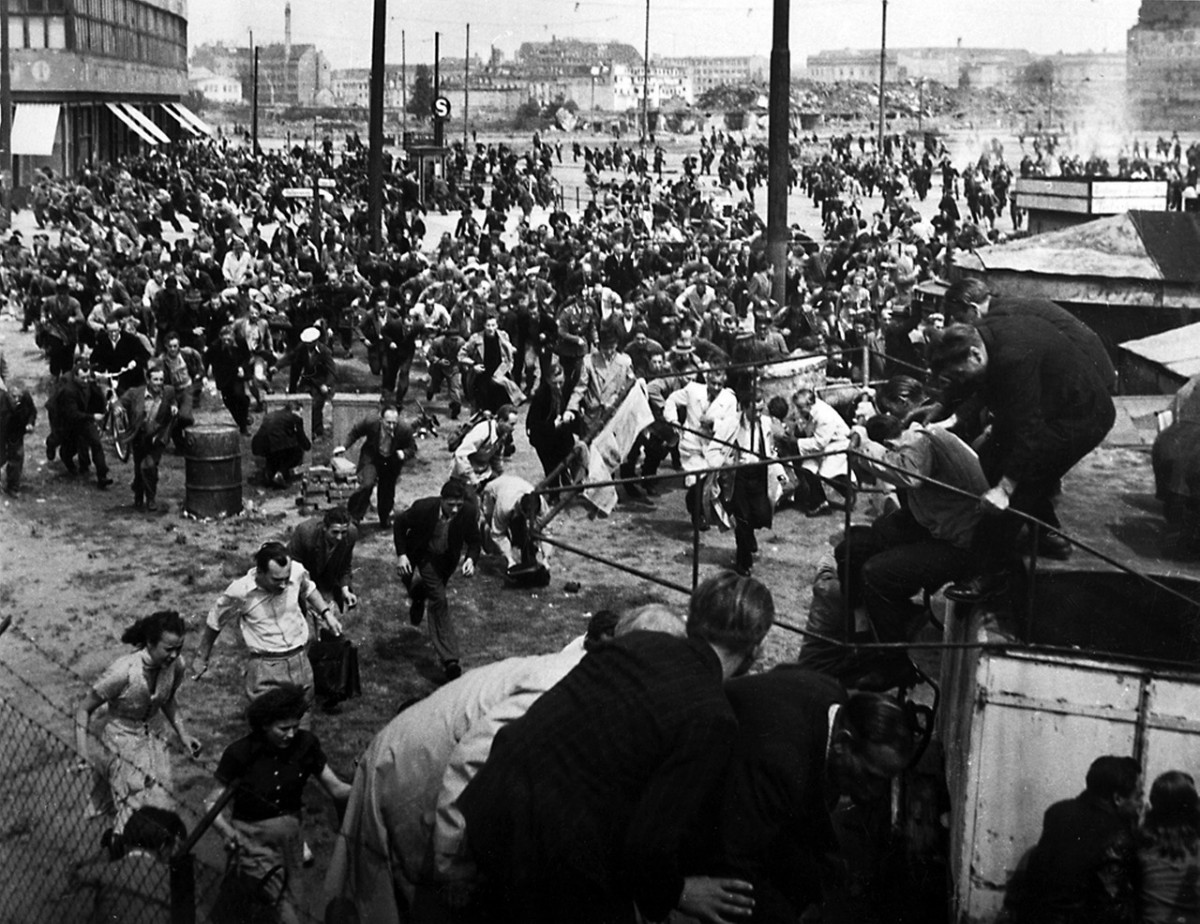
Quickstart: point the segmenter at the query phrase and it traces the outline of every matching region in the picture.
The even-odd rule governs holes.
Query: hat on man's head
[[[306,344],[315,342],[320,338],[320,333],[316,327],[308,327],[301,332],[300,337],[301,341]]]

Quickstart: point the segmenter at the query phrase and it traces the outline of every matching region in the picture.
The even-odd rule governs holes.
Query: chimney
[[[285,5],[284,16],[285,20],[284,39],[284,61],[285,65],[290,62],[291,52],[291,5],[288,1]]]

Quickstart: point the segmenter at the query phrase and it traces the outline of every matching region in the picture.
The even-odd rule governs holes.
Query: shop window
[[[19,17],[12,17],[9,21],[9,44],[11,48],[26,48],[25,39],[24,20]]]

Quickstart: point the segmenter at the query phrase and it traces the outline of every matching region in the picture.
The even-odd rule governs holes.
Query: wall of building
[[[1126,84],[1131,117],[1143,128],[1193,128],[1200,124],[1200,4],[1161,1],[1143,2],[1139,14],[1139,22],[1127,33],[1127,65]]]

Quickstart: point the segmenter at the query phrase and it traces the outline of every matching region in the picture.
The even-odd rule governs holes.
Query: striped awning
[[[130,103],[120,103],[119,105],[136,121],[141,125],[143,129],[154,137],[160,143],[170,143],[170,138],[144,113],[135,105]]]
[[[185,131],[190,135],[196,137],[201,137],[203,134],[199,129],[177,111],[172,103],[160,103],[160,107]]]
[[[204,135],[211,137],[215,135],[215,130],[183,104],[176,102],[164,104],[180,117],[188,122],[199,132]]]
[[[105,103],[106,107],[123,123],[146,143],[152,146],[157,146],[159,142],[155,136],[151,134],[132,116],[119,104],[111,103]]]

